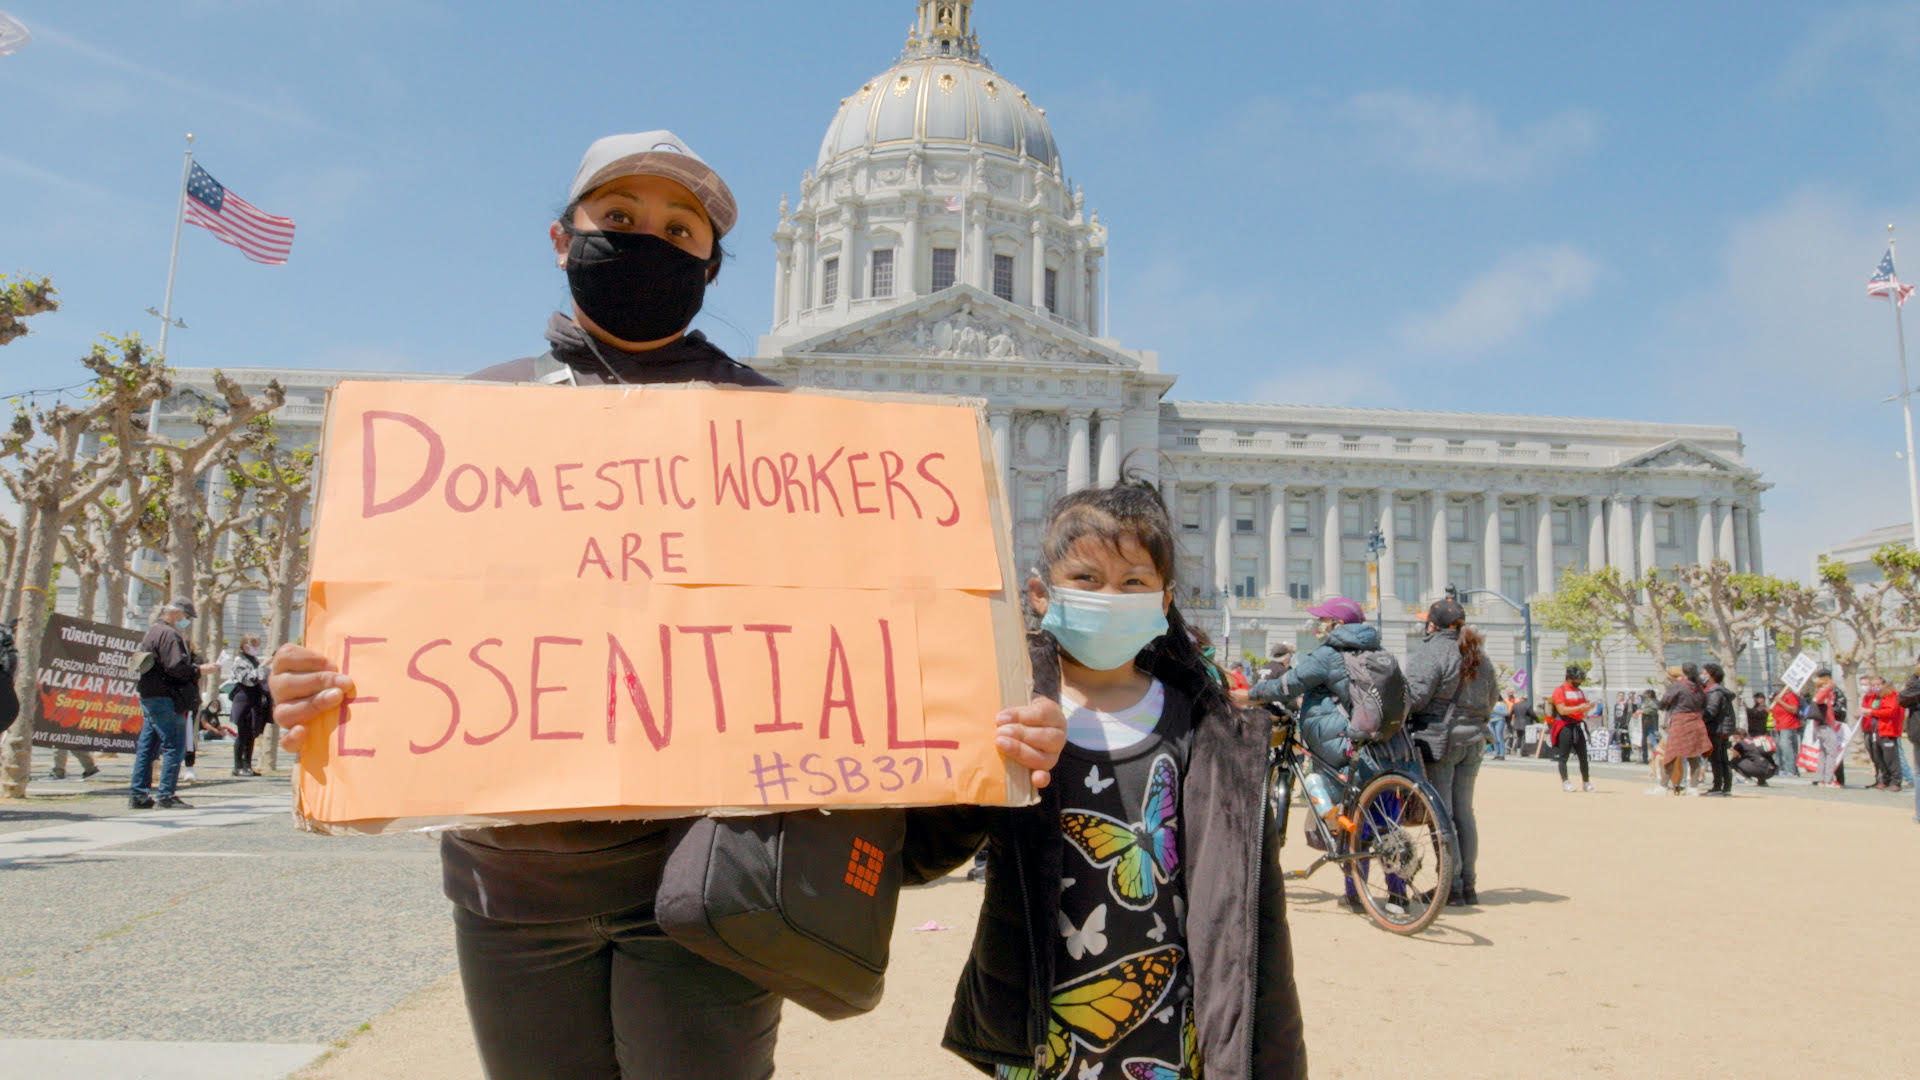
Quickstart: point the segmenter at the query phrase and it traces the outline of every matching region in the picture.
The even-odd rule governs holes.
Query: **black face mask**
[[[573,299],[583,313],[606,332],[623,341],[648,342],[669,337],[685,329],[702,307],[707,281],[708,262],[654,235],[603,231],[579,231],[563,225],[571,236],[566,269]]]

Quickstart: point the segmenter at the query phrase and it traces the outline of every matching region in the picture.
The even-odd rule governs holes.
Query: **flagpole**
[[[1897,271],[1896,241],[1892,236],[1894,226],[1889,224],[1889,259],[1894,269],[1894,286],[1889,292],[1888,296],[1896,320],[1896,337],[1900,362],[1901,394],[1903,413],[1910,506],[1910,530],[1914,551],[1920,551],[1920,463],[1916,463],[1913,420],[1911,405],[1911,389],[1904,345],[1903,319]]]
[[[192,144],[195,137],[190,132],[186,136],[188,145],[184,158],[179,201],[176,207],[176,218],[174,223],[167,280],[161,314],[162,324],[158,346],[158,354],[164,360],[167,355],[168,334],[172,324],[172,303],[179,246],[188,184],[192,163]]]

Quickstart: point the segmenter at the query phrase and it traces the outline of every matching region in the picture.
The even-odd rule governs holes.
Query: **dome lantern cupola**
[[[795,341],[957,285],[969,285],[1085,334],[1099,334],[1099,285],[1106,233],[1087,217],[1062,168],[1045,111],[987,61],[971,21],[973,0],[917,0],[917,17],[895,62],[842,101],[823,138],[814,168],[801,177],[799,196],[775,229],[776,269],[773,336]]]
[[[955,59],[971,61],[991,68],[980,50],[977,37],[972,31],[970,24],[972,0],[920,0],[918,21],[911,29],[899,62],[915,59]]]

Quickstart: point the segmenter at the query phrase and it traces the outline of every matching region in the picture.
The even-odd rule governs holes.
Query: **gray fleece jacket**
[[[1497,681],[1492,665],[1483,652],[1474,677],[1461,684],[1462,661],[1458,629],[1448,629],[1428,634],[1410,655],[1405,670],[1408,685],[1409,729],[1415,741],[1427,751],[1435,761],[1445,757],[1450,747],[1486,738],[1491,713],[1497,694]]]

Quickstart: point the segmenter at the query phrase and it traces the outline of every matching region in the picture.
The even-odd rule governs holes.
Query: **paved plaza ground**
[[[1647,797],[1640,767],[1599,766],[1594,794],[1565,794],[1545,762],[1491,763],[1481,777],[1481,907],[1448,910],[1426,935],[1399,939],[1338,908],[1332,870],[1291,887],[1289,908],[1315,1077],[1805,1077],[1910,1078],[1920,1074],[1920,1032],[1912,1021],[1920,942],[1910,915],[1920,890],[1920,836],[1910,795],[1741,786],[1733,799]],[[418,837],[324,838],[294,832],[286,811],[285,779],[230,780],[222,768],[184,793],[198,808],[171,814],[126,811],[124,757],[89,782],[36,783],[32,799],[0,802],[0,1078],[47,1077],[478,1080],[480,1072],[464,1022],[433,843]],[[779,1049],[780,1076],[822,1080],[849,1075],[956,1079],[979,1075],[937,1048],[952,985],[966,952],[981,890],[958,876],[904,895],[887,1000],[875,1014],[830,1025],[790,1006]],[[1282,862],[1301,866],[1308,853],[1295,832]]]

